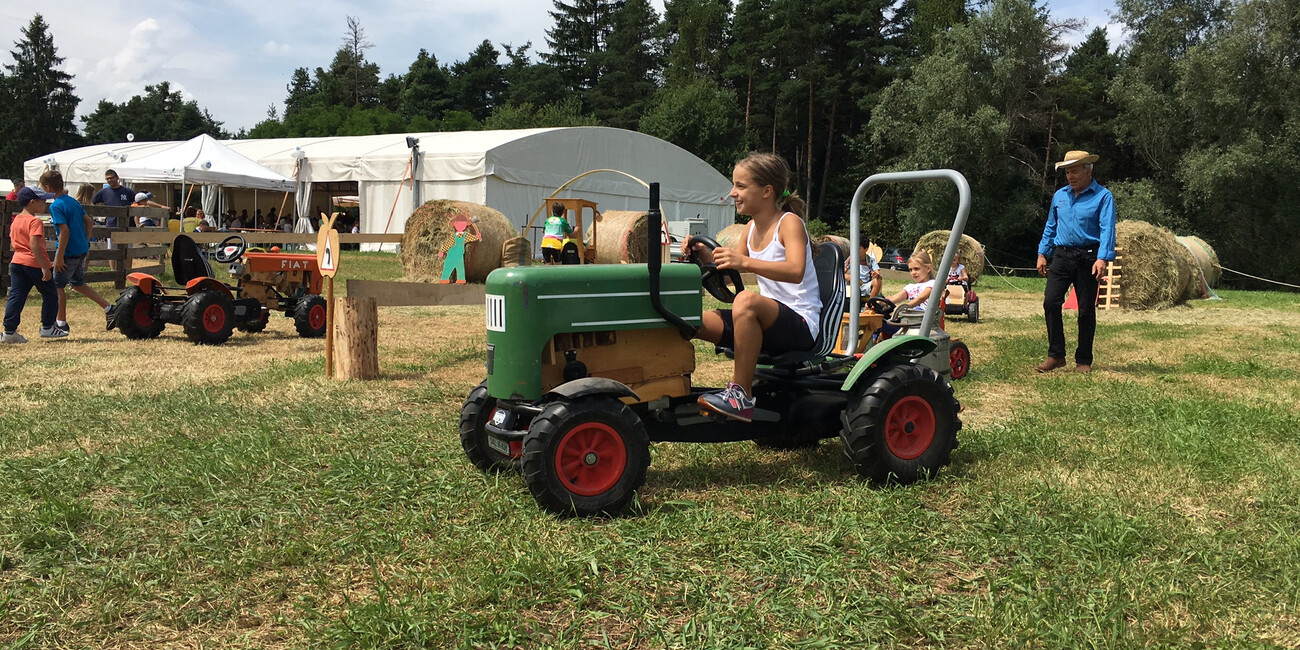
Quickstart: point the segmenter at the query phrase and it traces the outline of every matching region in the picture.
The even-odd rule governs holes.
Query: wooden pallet
[[[1107,264],[1106,273],[1098,289],[1097,307],[1101,309],[1122,308],[1122,259],[1121,248],[1116,247],[1116,260]]]

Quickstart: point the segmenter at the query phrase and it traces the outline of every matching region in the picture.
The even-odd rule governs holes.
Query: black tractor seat
[[[172,263],[174,279],[182,287],[195,278],[206,277],[214,277],[210,264],[197,243],[191,238],[184,234],[176,235],[172,248]]]
[[[838,246],[830,241],[813,247],[813,267],[817,277],[822,307],[819,316],[818,335],[812,348],[808,350],[786,352],[774,355],[763,352],[758,359],[759,364],[781,368],[798,367],[820,362],[832,353],[843,322],[843,299],[846,283],[843,270],[844,254]],[[730,357],[734,356],[734,349],[718,347],[718,351]]]

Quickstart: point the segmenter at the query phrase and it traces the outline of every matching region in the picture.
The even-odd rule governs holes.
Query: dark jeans
[[[35,287],[40,293],[42,297],[41,322],[43,327],[49,327],[54,324],[58,308],[58,295],[53,280],[42,280],[42,269],[11,263],[9,267],[11,285],[3,321],[4,331],[15,332],[20,323],[21,315],[31,289]]]
[[[1044,308],[1048,338],[1048,357],[1065,359],[1066,346],[1062,315],[1062,306],[1070,284],[1075,287],[1078,305],[1078,334],[1079,340],[1075,355],[1076,364],[1093,365],[1093,344],[1096,322],[1096,306],[1098,283],[1092,272],[1092,267],[1098,258],[1096,249],[1057,247],[1049,263],[1044,302]]]

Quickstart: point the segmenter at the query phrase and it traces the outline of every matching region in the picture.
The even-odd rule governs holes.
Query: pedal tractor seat
[[[186,286],[192,279],[204,277],[213,277],[213,273],[206,257],[196,242],[187,235],[181,234],[175,238],[172,248],[172,264],[175,281],[181,286]]]
[[[846,282],[843,271],[844,257],[840,248],[832,242],[824,242],[814,248],[813,267],[817,276],[822,307],[819,316],[818,336],[810,350],[784,352],[776,355],[761,352],[757,363],[772,366],[798,366],[814,361],[819,361],[829,355],[834,348],[842,325],[842,298],[845,293]],[[734,356],[734,351],[729,348],[718,348],[728,356]]]

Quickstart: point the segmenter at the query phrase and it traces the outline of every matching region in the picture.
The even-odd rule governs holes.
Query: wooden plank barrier
[[[345,381],[351,379],[375,379],[379,377],[377,344],[378,316],[376,299],[368,297],[349,296],[336,302],[334,365],[334,378]]]
[[[1122,248],[1116,247],[1116,260],[1107,264],[1106,273],[1101,284],[1099,285],[1097,306],[1102,309],[1121,308],[1122,294]]]
[[[347,283],[347,292],[349,296],[369,297],[375,300],[378,306],[439,306],[462,305],[485,305],[485,286],[481,284],[467,284],[463,285],[416,282],[398,282],[349,279]]]

